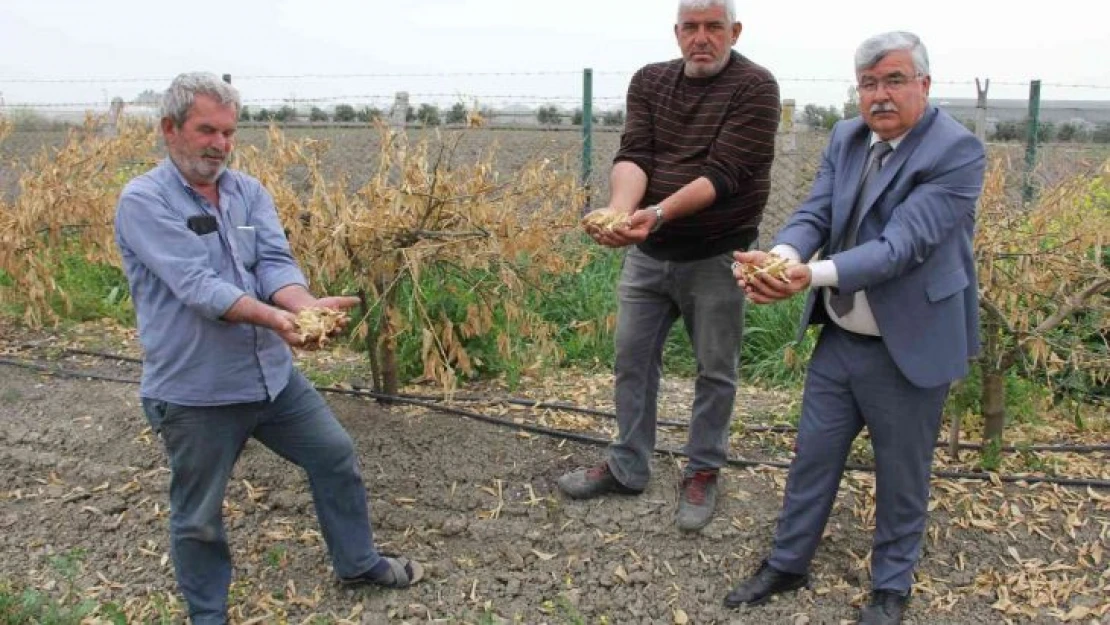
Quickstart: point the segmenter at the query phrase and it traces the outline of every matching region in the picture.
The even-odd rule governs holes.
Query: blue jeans
[[[170,489],[170,523],[171,549],[178,585],[187,602],[191,619],[194,624],[226,623],[228,589],[231,577],[231,556],[222,519],[222,505],[231,471],[248,438],[252,437],[307,472],[318,520],[337,576],[354,577],[370,569],[381,558],[374,546],[366,492],[353,443],[322,398],[300,372],[294,370],[285,389],[271,402],[266,401],[210,407],[192,407],[143,398],[143,409],[153,429],[162,437],[172,470]]]
[[[689,459],[684,471],[687,476],[696,471],[718,469],[727,462],[729,426],[735,398],[743,324],[744,293],[732,276],[730,253],[690,262],[670,262],[654,260],[632,246],[625,257],[620,279],[615,362],[615,402],[619,431],[617,439],[609,448],[608,463],[613,474],[626,487],[642,490],[650,479],[650,462],[656,440],[657,400],[665,341],[675,321],[681,316],[691,341],[698,368],[687,444],[684,449]]]

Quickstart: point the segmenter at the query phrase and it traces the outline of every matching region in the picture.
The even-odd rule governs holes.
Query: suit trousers
[[[619,292],[615,365],[615,402],[619,431],[617,440],[610,446],[608,463],[615,477],[628,488],[644,489],[650,477],[650,462],[656,440],[657,401],[665,341],[675,321],[681,317],[690,338],[698,367],[688,439],[684,451],[690,457],[685,469],[687,476],[698,470],[721,468],[727,461],[729,426],[734,404],[743,327],[744,290],[738,288],[731,272],[732,255],[720,254],[703,260],[680,262],[655,260],[633,246],[626,254],[618,287]]]
[[[895,365],[881,339],[854,334],[829,323],[824,326],[807,373],[795,455],[790,468],[769,565],[790,573],[807,573],[829,517],[852,442],[866,424],[871,440],[876,466],[876,511],[871,564],[872,588],[907,593],[913,584],[913,571],[923,545],[933,454],[949,384],[924,389],[912,385]]]
[[[316,514],[336,572],[340,577],[354,577],[370,569],[381,558],[374,546],[368,512],[367,496],[353,443],[317,391],[300,372],[294,370],[287,385],[272,402],[266,401],[210,407],[182,406],[144,397],[143,409],[154,431],[159,433],[166,449],[171,469],[170,496],[170,545],[178,585],[188,604],[191,622],[201,625],[226,623],[228,589],[232,571],[231,556],[222,520],[222,506],[230,474],[248,438],[253,438],[306,471],[316,510]]]

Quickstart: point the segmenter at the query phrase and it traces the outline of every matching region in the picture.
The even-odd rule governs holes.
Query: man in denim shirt
[[[355,297],[313,297],[291,253],[270,195],[255,178],[225,168],[233,146],[240,105],[238,91],[212,74],[181,74],[165,94],[160,125],[170,157],[130,182],[120,197],[116,218],[116,237],[137,314],[144,361],[140,393],[146,417],[164,442],[171,467],[171,548],[177,579],[194,623],[225,623],[232,566],[220,510],[230,473],[249,436],[306,470],[317,514],[336,574],[343,582],[405,587],[421,579],[422,567],[407,558],[382,557],[376,550],[370,525],[366,492],[353,443],[316,390],[293,365],[290,346],[301,343],[293,325],[297,312],[308,307],[347,309],[358,302]]]

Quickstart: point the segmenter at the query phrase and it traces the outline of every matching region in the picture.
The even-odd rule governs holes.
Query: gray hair
[[[891,31],[868,38],[857,49],[855,56],[855,68],[857,75],[863,71],[870,69],[876,65],[889,53],[901,50],[910,51],[914,63],[915,71],[923,76],[928,76],[930,72],[927,51],[919,37],[912,33],[903,31]]]
[[[728,24],[730,25],[736,22],[736,13],[734,4],[734,0],[680,0],[677,15],[677,21],[681,22],[683,12],[689,10],[702,10],[710,8],[714,6],[723,6],[726,12]]]
[[[214,74],[202,72],[178,74],[164,94],[161,109],[161,117],[170,119],[178,129],[185,123],[188,112],[199,93],[215,99],[223,105],[234,105],[237,113],[241,108],[240,96],[237,89]]]

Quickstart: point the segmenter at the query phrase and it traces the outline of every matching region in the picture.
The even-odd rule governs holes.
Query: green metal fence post
[[[1033,80],[1030,84],[1027,137],[1026,164],[1023,185],[1023,199],[1026,204],[1030,203],[1033,199],[1035,191],[1033,180],[1033,174],[1036,163],[1036,155],[1039,130],[1040,95],[1041,80]]]
[[[582,133],[583,135],[581,165],[581,183],[585,189],[586,201],[585,211],[589,209],[591,202],[591,193],[590,182],[592,171],[592,124],[593,120],[592,105],[592,68],[584,68],[583,73]]]

